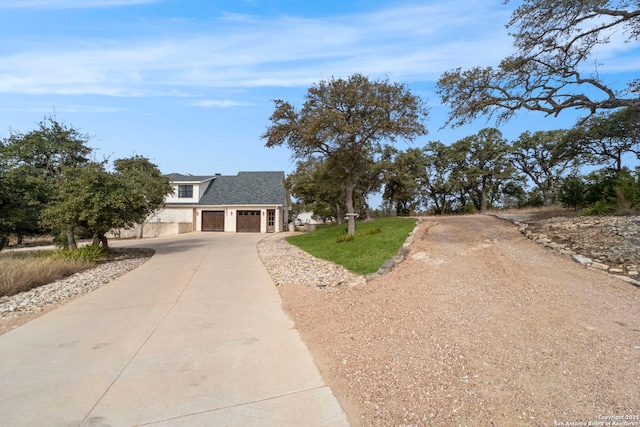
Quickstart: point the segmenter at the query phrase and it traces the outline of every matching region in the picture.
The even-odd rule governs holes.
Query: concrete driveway
[[[257,254],[256,243],[265,235],[253,234],[193,233],[175,237],[140,241],[114,242],[114,246],[142,246],[156,248],[156,255],[141,267],[91,293],[0,336],[0,425],[5,426],[119,426],[143,425],[164,426],[244,426],[248,425],[281,426],[332,426],[349,425],[335,396],[322,380],[308,350],[282,310],[280,297]]]

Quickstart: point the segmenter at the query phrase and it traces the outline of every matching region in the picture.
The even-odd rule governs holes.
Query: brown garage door
[[[260,232],[260,224],[261,218],[259,210],[257,211],[237,211],[237,226],[236,228],[237,232]]]
[[[224,225],[225,215],[224,211],[202,211],[202,231],[224,231]]]

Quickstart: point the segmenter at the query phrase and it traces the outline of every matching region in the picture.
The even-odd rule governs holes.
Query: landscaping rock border
[[[640,239],[637,234],[640,229],[640,216],[570,217],[556,217],[545,219],[536,219],[533,214],[515,214],[501,213],[492,215],[499,218],[507,220],[518,226],[518,230],[526,237],[561,254],[571,256],[573,260],[588,268],[604,271],[640,288],[640,281],[636,279],[640,274]]]

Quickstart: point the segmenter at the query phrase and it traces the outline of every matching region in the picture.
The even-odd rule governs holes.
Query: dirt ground
[[[421,223],[406,259],[386,275],[363,286],[320,289],[286,284],[279,288],[284,306],[313,354],[327,383],[331,386],[354,426],[521,426],[604,425],[609,422],[640,426],[640,289],[600,271],[588,270],[567,256],[548,250],[523,237],[511,223],[492,216],[468,216],[429,218]]]

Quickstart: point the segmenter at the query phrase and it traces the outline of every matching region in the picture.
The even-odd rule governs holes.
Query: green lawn
[[[350,242],[345,241],[338,243],[339,238],[345,234],[347,229],[347,224],[339,225],[335,224],[318,226],[317,230],[310,233],[288,237],[286,241],[297,246],[316,257],[330,261],[340,265],[357,274],[368,274],[376,272],[384,262],[396,255],[409,234],[415,228],[416,219],[392,217],[379,219],[369,222],[358,222],[354,239]]]

